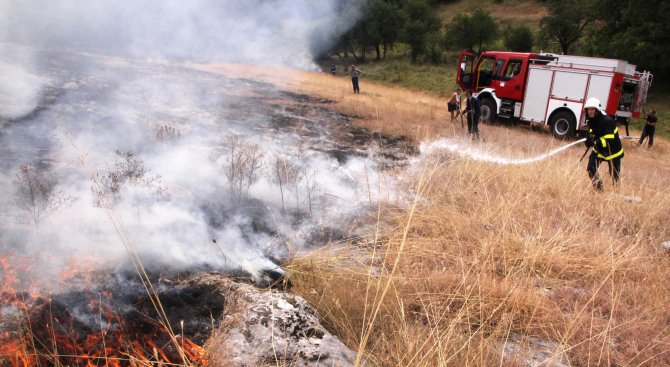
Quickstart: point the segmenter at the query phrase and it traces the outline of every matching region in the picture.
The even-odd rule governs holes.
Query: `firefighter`
[[[645,113],[646,117],[646,122],[638,143],[641,146],[646,138],[648,138],[648,148],[650,151],[653,147],[655,129],[657,121],[656,111],[652,109],[650,114]],[[644,109],[643,112],[644,114]]]
[[[619,182],[621,167],[621,160],[624,156],[623,148],[616,125],[613,119],[606,114],[601,107],[600,101],[596,98],[591,98],[586,101],[584,106],[586,114],[586,120],[589,131],[585,144],[592,149],[587,168],[588,173],[594,187],[599,190],[603,190],[603,183],[598,173],[599,164],[604,161],[608,163],[610,174],[615,184]]]
[[[478,99],[473,96],[472,90],[468,90],[466,93],[467,102],[466,105],[466,109],[461,112],[464,113],[467,111],[468,133],[473,137],[479,140],[479,135],[478,126],[481,113],[480,103]]]

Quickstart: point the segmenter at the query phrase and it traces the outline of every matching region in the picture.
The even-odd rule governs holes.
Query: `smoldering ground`
[[[268,113],[277,107],[263,102],[275,92],[244,79],[230,79],[171,66],[173,62],[224,60],[314,68],[312,58],[355,22],[359,5],[354,1],[158,1],[83,2],[57,1],[25,2],[8,0],[0,2],[0,64],[0,119],[2,214],[2,252],[31,257],[45,280],[71,265],[72,258],[88,258],[99,268],[118,267],[128,255],[118,239],[125,234],[144,262],[175,270],[197,268],[242,269],[257,276],[260,269],[277,266],[268,259],[302,247],[314,229],[327,222],[334,228],[341,226],[332,218],[344,218],[346,212],[355,212],[363,200],[361,176],[374,167],[364,153],[343,163],[314,148],[323,145],[314,139],[307,150],[297,128],[280,130]],[[225,139],[235,133],[244,145],[262,144],[262,166],[244,191],[235,196],[224,173],[231,151]],[[279,190],[268,164],[278,156],[296,168],[296,177]],[[116,216],[122,226],[113,226],[109,215]]]
[[[240,270],[259,278],[263,270],[276,268],[276,258],[347,235],[353,218],[371,209],[377,201],[394,197],[382,167],[402,163],[409,153],[396,140],[352,127],[349,117],[330,111],[327,103],[277,90],[269,84],[201,72],[173,65],[124,61],[69,52],[44,52],[51,81],[44,89],[37,112],[22,119],[3,120],[1,138],[3,207],[2,224],[2,252],[34,258],[40,273],[54,275],[87,259],[95,269],[112,269],[128,266],[128,254],[120,239],[125,237],[147,267],[155,271]],[[246,148],[256,144],[263,149],[255,177],[239,191],[232,190],[228,177],[231,161],[231,136]],[[277,161],[292,167],[280,180],[277,175]],[[66,68],[72,61],[80,65],[76,71]]]

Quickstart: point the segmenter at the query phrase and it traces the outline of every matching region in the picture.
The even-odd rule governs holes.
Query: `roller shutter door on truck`
[[[583,102],[584,97],[588,80],[588,74],[563,70],[558,70],[554,78],[552,91],[550,97],[553,99],[578,102]]]
[[[586,97],[586,99],[594,97],[599,99],[603,108],[604,108],[608,105],[611,88],[613,77],[612,75],[591,75],[590,78],[589,88]]]
[[[549,98],[553,75],[553,71],[545,69],[533,68],[532,66],[529,71],[527,86],[524,98],[524,102],[521,113],[521,119],[526,121],[541,122],[545,121],[545,114]]]

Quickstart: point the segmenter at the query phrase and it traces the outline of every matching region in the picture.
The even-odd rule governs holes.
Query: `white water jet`
[[[449,138],[445,138],[437,141],[421,144],[420,148],[421,154],[432,154],[444,151],[452,152],[464,157],[479,161],[494,163],[502,165],[523,165],[538,162],[546,159],[585,141],[587,139],[581,139],[574,142],[554,149],[542,154],[532,157],[515,159],[502,157],[496,154],[480,149],[476,146]]]

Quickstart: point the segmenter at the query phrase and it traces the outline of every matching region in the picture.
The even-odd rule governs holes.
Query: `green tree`
[[[405,15],[399,3],[394,0],[370,0],[360,7],[362,14],[352,29],[341,37],[337,47],[350,51],[358,61],[365,61],[368,48],[372,47],[375,51],[377,61],[382,59],[382,46],[384,58],[388,49],[394,45],[398,40],[406,20]]]
[[[478,53],[481,53],[485,47],[495,42],[498,38],[499,29],[497,24],[488,11],[478,9],[472,15],[463,13],[457,15],[448,26],[447,31],[446,39],[449,45],[454,45],[459,48],[464,49]]]
[[[624,59],[637,65],[643,69],[652,71],[658,81],[670,77],[670,60],[665,53],[665,46],[670,45],[670,1],[664,0],[635,1],[631,0],[601,0],[595,10],[598,20],[597,25],[589,35],[586,50],[590,53],[600,56]]]
[[[514,26],[509,26],[505,29],[504,42],[505,47],[507,50],[519,52],[528,52],[532,51],[533,46],[534,42],[534,38],[532,30],[528,27],[524,25],[516,25]]]
[[[439,32],[441,25],[440,20],[436,12],[436,8],[432,6],[425,0],[408,0],[404,8],[407,20],[402,33],[404,42],[408,44],[411,50],[411,57],[413,62],[416,62],[419,55],[425,53],[430,40],[433,35]]]
[[[559,45],[560,49],[563,54],[568,54],[571,47],[581,38],[585,35],[587,26],[592,23],[594,11],[593,5],[590,0],[548,0],[549,10],[549,14],[541,19],[541,35],[547,41],[554,42]]]
[[[364,62],[366,58],[366,54],[368,47],[379,43],[380,36],[375,25],[375,19],[373,19],[369,11],[354,27],[349,33],[350,45],[353,54],[356,59],[361,62]],[[359,49],[361,51],[360,56],[356,55],[355,49]]]
[[[407,20],[406,15],[399,4],[393,1],[385,0],[371,0],[370,11],[375,22],[375,26],[379,37],[374,45],[376,52],[377,60],[381,60],[380,53],[380,44],[383,48],[383,54],[382,56],[385,60],[388,49],[394,45],[399,39],[403,28]]]

